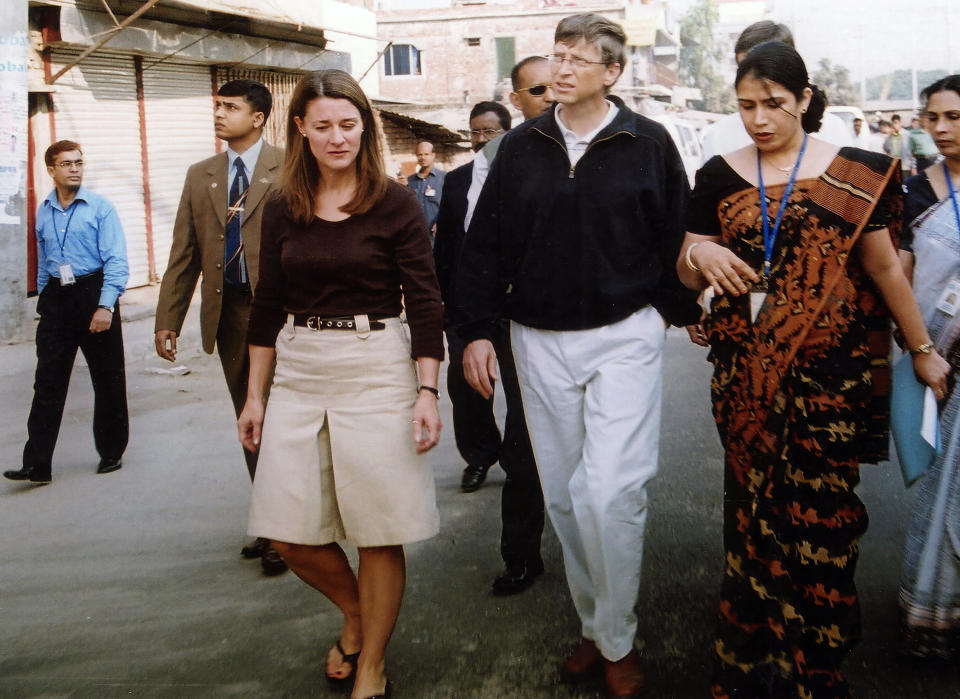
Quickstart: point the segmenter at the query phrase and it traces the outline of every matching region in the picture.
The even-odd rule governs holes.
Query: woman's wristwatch
[[[434,395],[434,397],[439,401],[440,393],[438,388],[430,386],[424,385],[419,385],[417,388],[417,392],[418,394],[423,391],[427,391]]]
[[[910,355],[915,356],[925,354],[930,354],[933,349],[933,343],[927,342],[922,344],[915,348],[911,348],[909,351]]]

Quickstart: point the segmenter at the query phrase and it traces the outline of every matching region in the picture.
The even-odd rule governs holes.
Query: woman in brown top
[[[353,699],[390,695],[383,656],[398,614],[405,582],[404,544],[433,536],[439,528],[433,481],[425,453],[438,442],[441,425],[437,407],[437,376],[443,355],[441,303],[425,221],[413,193],[388,179],[384,171],[378,129],[367,99],[356,82],[344,71],[332,70],[308,74],[298,84],[289,107],[286,163],[282,188],[266,205],[263,217],[259,278],[249,325],[250,371],[248,399],[237,424],[243,446],[260,454],[250,513],[250,531],[269,539],[298,576],[328,597],[344,613],[344,628],[326,660],[326,674],[333,683],[353,684]],[[359,570],[355,575],[338,541],[345,540],[359,548]],[[273,361],[277,362],[268,406],[264,398]],[[402,302],[407,314],[406,326],[398,319]]]

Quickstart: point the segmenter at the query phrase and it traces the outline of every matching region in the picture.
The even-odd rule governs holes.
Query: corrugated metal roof
[[[464,136],[439,124],[429,122],[397,112],[385,109],[373,99],[373,106],[380,113],[381,118],[402,124],[411,129],[418,137],[437,143],[460,144],[465,142]]]

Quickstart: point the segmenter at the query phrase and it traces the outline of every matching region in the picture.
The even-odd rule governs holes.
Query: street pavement
[[[82,361],[75,371],[55,458],[52,484],[41,488],[0,481],[0,697],[332,697],[324,681],[324,656],[338,634],[341,623],[331,604],[290,574],[265,578],[257,562],[242,560],[249,489],[226,389],[216,358],[201,353],[195,306],[181,338],[180,362],[190,370],[184,376],[161,373],[170,366],[153,354],[152,331],[156,288],[129,291],[122,300],[131,416],[131,439],[121,472],[98,476],[91,432],[92,390]],[[544,539],[546,571],[531,589],[516,597],[492,597],[489,584],[499,569],[499,495],[504,473],[496,467],[481,491],[467,495],[458,491],[461,463],[453,444],[449,401],[440,401],[445,427],[440,445],[431,453],[442,523],[438,537],[407,547],[408,581],[403,610],[389,650],[388,669],[397,697],[597,697],[597,688],[573,689],[557,683],[557,667],[579,640],[579,627],[566,591],[558,545],[549,527]],[[709,409],[707,354],[674,328],[667,341],[660,475],[653,485],[640,595],[638,645],[647,670],[650,697],[702,697],[708,694],[713,624],[721,566],[721,451]],[[896,650],[896,596],[904,534],[911,502],[894,463],[865,467],[861,493],[872,517],[858,571],[864,638],[845,666],[857,697],[960,697],[960,672],[956,667],[906,660]],[[19,468],[35,362],[32,343],[0,346],[2,469]]]

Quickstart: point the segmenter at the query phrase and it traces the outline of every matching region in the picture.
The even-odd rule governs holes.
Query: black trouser
[[[537,469],[526,427],[521,395],[511,348],[508,323],[503,323],[494,341],[507,408],[502,443],[493,414],[493,399],[485,400],[466,383],[462,369],[463,346],[452,332],[448,333],[450,364],[448,371],[448,390],[453,406],[455,440],[462,456],[471,464],[490,465],[498,459],[507,476],[503,487],[501,504],[502,530],[500,552],[507,566],[539,558],[541,538],[544,526],[544,503]],[[468,453],[492,456],[491,460],[469,461]],[[495,441],[490,440],[491,431]]]
[[[539,558],[541,538],[544,527],[544,501],[536,463],[526,426],[521,393],[510,339],[509,322],[504,322],[494,343],[498,358],[500,376],[507,405],[500,459],[500,464],[507,474],[502,493],[501,508],[502,516],[501,555],[507,566]]]
[[[35,469],[37,475],[50,477],[52,458],[58,435],[71,374],[78,348],[82,353],[88,365],[95,396],[93,428],[96,449],[102,459],[120,459],[128,443],[129,429],[123,344],[119,307],[116,303],[110,329],[99,333],[90,333],[89,325],[98,306],[103,280],[102,271],[78,279],[75,285],[61,286],[56,278],[51,278],[38,299],[37,310],[40,315],[36,336],[37,367],[35,375],[34,396],[28,420],[28,439],[23,452],[23,467]]]
[[[500,454],[501,435],[496,423],[493,410],[493,398],[485,399],[465,381],[462,364],[464,346],[453,331],[447,331],[449,362],[447,377],[447,391],[452,404],[453,429],[456,446],[463,460],[470,466],[488,468],[498,461]]]
[[[249,374],[249,354],[246,336],[252,298],[250,291],[237,288],[225,283],[224,285],[220,319],[216,339],[216,347],[236,415],[238,418],[246,402]],[[249,476],[253,480],[257,466],[258,454],[242,448]]]

